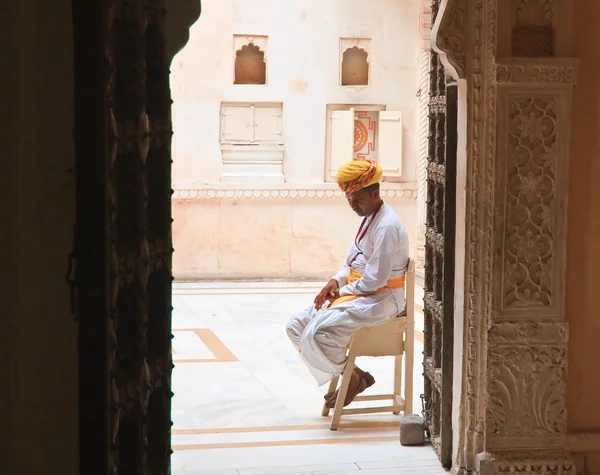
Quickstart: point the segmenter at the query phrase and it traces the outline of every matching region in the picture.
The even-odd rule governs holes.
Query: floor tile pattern
[[[310,304],[321,285],[313,283],[176,283],[173,292],[173,356],[175,364],[173,375],[173,475],[344,475],[445,474],[430,447],[402,447],[399,443],[398,416],[382,414],[343,416],[339,431],[329,431],[329,419],[320,415],[325,387],[319,388],[285,335],[285,324],[293,314]],[[358,365],[373,374],[378,382],[365,393],[386,393],[392,390],[393,357],[359,359]],[[414,411],[421,412],[422,374],[422,290],[417,288]]]

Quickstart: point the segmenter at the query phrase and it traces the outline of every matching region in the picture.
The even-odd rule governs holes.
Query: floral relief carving
[[[537,345],[547,345],[557,344],[566,345],[568,342],[568,327],[566,323],[530,321],[526,321],[521,323],[505,322],[493,324],[488,333],[488,336],[495,346],[508,346],[517,344],[529,347]]]
[[[528,322],[526,323],[502,323],[494,325],[490,331],[489,338],[491,343],[488,362],[489,398],[487,411],[488,419],[488,434],[493,437],[505,438],[514,445],[520,437],[540,436],[539,442],[542,446],[547,443],[547,437],[559,437],[566,432],[566,413],[564,395],[566,384],[568,331],[565,323],[548,323]]]
[[[557,119],[556,103],[552,99],[521,98],[512,101],[508,132],[508,154],[506,168],[506,213],[504,229],[504,265],[505,271],[503,296],[505,309],[540,307],[553,307],[553,254],[555,202]]]
[[[557,58],[545,59],[541,62],[532,64],[530,60],[523,60],[523,58],[500,58],[496,64],[496,81],[500,83],[543,83],[566,84],[575,84],[578,71],[578,60],[575,58]]]

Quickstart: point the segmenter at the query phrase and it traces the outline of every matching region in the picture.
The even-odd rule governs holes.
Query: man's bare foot
[[[355,367],[352,375],[344,403],[344,408],[354,400],[356,396],[375,383],[375,380],[371,374],[364,371],[357,367]],[[338,396],[339,390],[328,393],[324,396],[327,408],[334,408]]]

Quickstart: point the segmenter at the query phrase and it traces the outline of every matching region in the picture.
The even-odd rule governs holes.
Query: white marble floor
[[[338,432],[329,431],[329,419],[320,415],[325,388],[318,388],[287,338],[284,328],[287,321],[295,312],[310,304],[320,285],[312,283],[294,284],[279,283],[223,284],[179,283],[174,286],[173,306],[174,360],[173,382],[174,394],[172,416],[174,421],[172,470],[174,475],[299,475],[306,474],[339,475],[444,474],[431,447],[403,447],[399,444],[398,417],[390,414],[344,416]],[[393,358],[363,358],[358,365],[374,374],[377,382],[368,392],[391,392]],[[422,333],[417,332],[415,347],[415,413],[421,410],[422,377]],[[422,315],[416,314],[417,330],[422,330]],[[421,310],[422,290],[418,292],[417,310]]]

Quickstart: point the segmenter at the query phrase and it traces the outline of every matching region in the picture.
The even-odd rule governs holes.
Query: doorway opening
[[[255,16],[245,16],[242,2],[203,1],[203,14],[191,30],[190,41],[174,59],[171,69],[173,108],[173,239],[174,243],[173,328],[173,474],[181,475],[190,469],[207,473],[300,473],[318,469],[329,473],[373,470],[373,474],[398,467],[427,467],[428,473],[443,472],[431,447],[406,449],[398,445],[398,416],[390,415],[345,416],[339,432],[329,432],[329,420],[319,415],[324,389],[318,387],[285,335],[286,320],[312,303],[314,296],[341,265],[359,223],[332,178],[340,164],[353,159],[376,158],[384,168],[383,197],[402,217],[414,247],[416,243],[417,133],[419,110],[417,66],[420,37],[417,27],[405,28],[407,22],[419,23],[418,5],[405,5],[402,12],[382,1],[381,10],[366,6],[346,17],[318,9],[299,6],[283,11],[267,0],[254,4]],[[424,386],[421,354],[424,350],[424,289],[417,287],[414,412],[421,414]],[[340,28],[351,31],[366,18],[397,33],[393,38],[381,36],[379,26],[359,38],[337,37],[335,32],[318,28],[323,21],[340,22]],[[363,363],[378,379],[372,392],[379,393],[392,386],[393,358],[376,358]],[[401,50],[391,62],[385,55],[389,47]],[[251,68],[259,79],[240,80]]]
[[[341,265],[359,223],[332,178],[336,163],[376,156],[383,167],[381,196],[402,218],[414,248],[416,228],[417,137],[414,128],[419,118],[417,65],[419,60],[418,5],[406,1],[401,7],[382,0],[380,9],[366,4],[346,17],[345,3],[330,11],[298,5],[283,12],[273,0],[264,0],[265,15],[248,14],[241,2],[203,1],[203,15],[191,30],[191,41],[173,60],[170,86],[165,45],[165,9],[145,7],[141,1],[116,5],[107,19],[102,4],[80,2],[74,10],[77,174],[76,287],[73,295],[79,320],[80,434],[80,464],[83,472],[118,470],[134,473],[150,466],[159,473],[225,470],[236,473],[276,473],[291,462],[299,472],[313,469],[307,459],[337,471],[404,469],[417,450],[419,464],[431,473],[440,468],[431,449],[401,449],[397,442],[398,419],[346,416],[345,430],[333,433],[310,418],[319,416],[322,396],[284,335],[284,326],[292,314],[310,304],[316,291]],[[249,41],[264,54],[266,84],[235,84],[235,61],[242,41]],[[356,46],[369,54],[369,85],[354,86],[340,84],[343,51]],[[391,379],[391,366],[380,360],[364,367],[377,375],[379,391]],[[338,30],[321,28],[324,21],[354,32],[361,25],[372,25],[359,37],[337,36]],[[175,391],[172,415],[175,425],[170,434],[171,386]],[[336,117],[347,126],[327,128]],[[418,408],[420,388],[416,386],[413,405]],[[169,446],[172,432],[175,454],[171,460]],[[171,149],[171,121],[176,132]],[[169,328],[173,293],[173,328]],[[415,331],[421,345],[427,336]],[[373,105],[384,106],[371,117]],[[169,92],[175,102],[170,115]],[[178,280],[172,292],[171,273]],[[174,188],[171,210],[169,184]],[[171,379],[171,360],[177,363]]]

